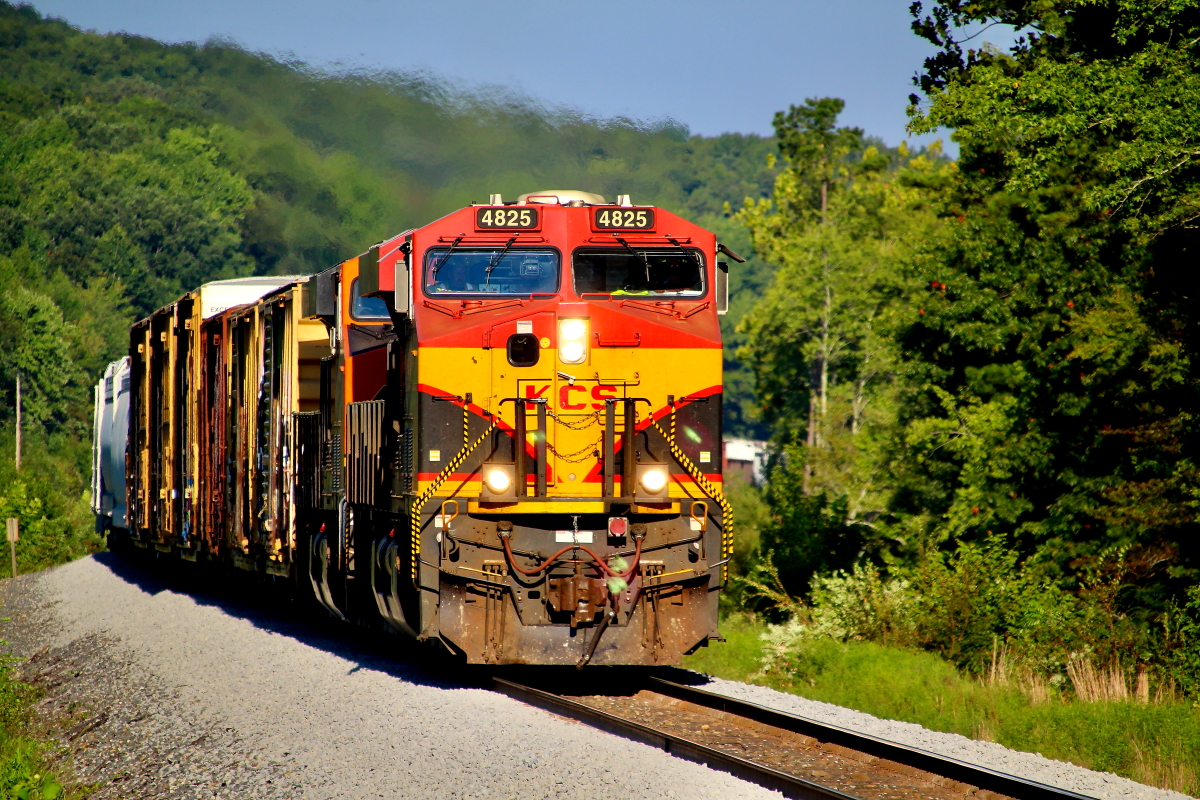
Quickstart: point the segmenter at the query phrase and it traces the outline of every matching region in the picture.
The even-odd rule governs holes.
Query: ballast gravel
[[[49,690],[52,698],[73,680],[96,684],[97,675],[72,675],[83,670],[112,670],[115,695],[138,699],[128,707],[111,706],[114,692],[92,692],[90,718],[105,714],[105,721],[71,741],[92,744],[75,752],[76,770],[85,781],[121,777],[95,797],[236,798],[578,798],[779,798],[779,794],[665,753],[544,712],[494,692],[455,683],[351,640],[227,598],[179,591],[108,553],[18,579],[22,585],[6,588],[4,614],[14,620],[0,624],[0,634],[27,652],[44,637],[45,659],[57,658],[68,663]],[[86,750],[100,749],[122,728],[128,764],[116,771],[87,761]],[[15,616],[16,593],[41,597],[27,613]],[[84,653],[88,648],[106,650],[101,658]],[[20,622],[23,632],[3,627]]]
[[[184,591],[108,553],[34,575],[0,581],[0,633],[13,653],[27,658],[24,676],[46,689],[45,705],[80,780],[100,782],[94,797],[233,798],[598,798],[777,798],[781,795],[722,773],[561,718],[387,654],[388,645],[369,647],[336,629],[323,629],[237,599],[236,592]],[[741,683],[710,678],[705,689],[981,765],[1104,800],[1181,800],[1182,795],[1030,754]]]

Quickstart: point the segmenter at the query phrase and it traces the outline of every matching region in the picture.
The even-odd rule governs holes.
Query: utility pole
[[[16,424],[15,447],[15,469],[19,473],[21,466],[21,434],[22,424],[21,415],[22,411],[21,390],[21,377],[19,372],[16,377]]]

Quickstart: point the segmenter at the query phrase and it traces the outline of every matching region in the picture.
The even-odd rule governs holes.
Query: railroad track
[[[660,748],[680,758],[703,764],[800,800],[911,800],[915,798],[999,800],[1093,800],[1086,796],[915,748],[707,691],[658,676],[645,676],[619,694],[583,695],[540,680],[525,682],[513,678],[493,676],[494,689],[511,697],[608,732]]]

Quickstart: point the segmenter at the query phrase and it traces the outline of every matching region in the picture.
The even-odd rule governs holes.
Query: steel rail
[[[812,738],[823,744],[833,745],[905,766],[978,789],[1020,800],[1096,800],[1092,797],[917,748],[662,678],[649,674],[643,685],[646,690],[713,711]],[[494,687],[501,692],[522,701],[618,735],[655,746],[684,759],[705,764],[751,782],[782,792],[785,796],[813,800],[850,800],[854,796],[713,748],[682,737],[601,711],[564,696],[493,676]]]
[[[497,677],[492,677],[494,688],[500,692],[520,701],[622,737],[654,746],[682,759],[700,763],[799,800],[859,800],[851,795],[710,747],[680,736],[669,733],[598,710],[560,695]]]
[[[746,701],[736,699],[655,676],[648,676],[650,690],[687,702],[814,738],[823,743],[832,744],[905,765],[925,772],[1019,800],[1095,800],[1095,798],[928,751]]]

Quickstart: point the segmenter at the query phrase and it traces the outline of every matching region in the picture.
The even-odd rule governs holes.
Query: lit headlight
[[[563,338],[568,341],[581,341],[586,335],[586,322],[581,319],[566,319],[561,321],[560,326],[560,331]]]
[[[587,349],[586,345],[588,329],[587,321],[583,319],[561,319],[559,323],[559,357],[562,362],[568,364],[578,364],[586,361]]]
[[[493,467],[489,469],[485,472],[485,480],[490,490],[497,494],[503,494],[508,490],[511,484],[511,477],[505,469]]]
[[[655,467],[641,470],[639,477],[642,486],[648,493],[655,494],[659,493],[666,487],[668,478],[665,468]]]
[[[560,347],[560,358],[563,363],[572,364],[581,363],[584,359],[586,352],[584,344],[580,342],[565,342]]]

